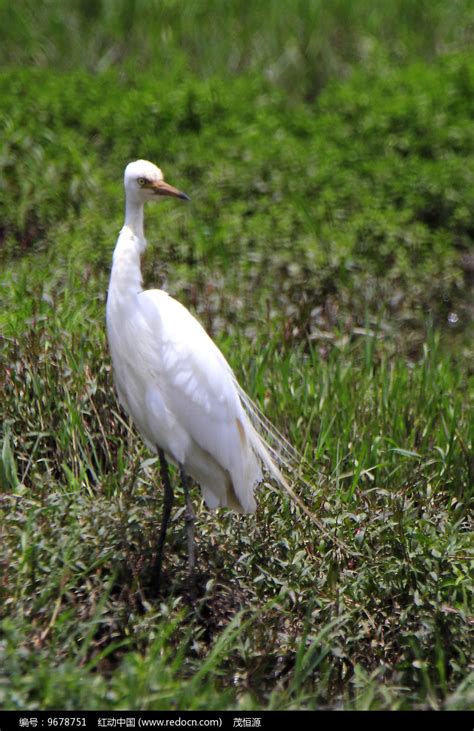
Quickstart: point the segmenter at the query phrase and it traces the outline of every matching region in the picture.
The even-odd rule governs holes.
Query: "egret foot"
[[[158,447],[158,453],[160,464],[160,471],[164,489],[164,494],[162,518],[158,540],[156,556],[152,572],[153,589],[155,594],[159,593],[160,589],[162,570],[163,551],[174,498],[174,495],[169,476],[168,465],[164,452]]]
[[[196,560],[196,556],[195,533],[194,529],[195,515],[189,490],[188,479],[184,467],[180,464],[180,475],[184,490],[186,506],[185,515],[185,520],[187,540],[188,562],[188,581],[190,597],[193,602],[196,598],[197,591],[196,584],[195,566]]]

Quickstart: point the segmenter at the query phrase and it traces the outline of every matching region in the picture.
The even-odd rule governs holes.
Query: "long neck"
[[[126,197],[125,216],[125,221],[124,226],[129,228],[137,238],[143,241],[143,250],[146,246],[146,242],[144,234],[144,203],[128,196]]]
[[[142,278],[140,264],[140,256],[147,246],[143,228],[144,206],[142,202],[127,198],[126,203],[125,222],[118,238],[114,253],[109,292],[109,296],[117,295],[118,301],[123,300],[128,296],[134,296],[142,290]]]

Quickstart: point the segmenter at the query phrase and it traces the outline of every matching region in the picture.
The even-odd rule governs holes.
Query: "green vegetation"
[[[462,709],[474,706],[474,688],[468,631],[472,606],[472,349],[474,57],[465,49],[472,27],[468,3],[391,2],[369,14],[366,2],[334,2],[332,14],[316,2],[300,3],[301,15],[281,16],[278,2],[215,4],[212,23],[203,16],[203,3],[147,3],[69,3],[59,21],[51,3],[23,3],[22,11],[0,4],[0,128],[0,225],[3,424],[0,459],[0,707],[85,709],[435,708]],[[124,163],[139,156],[158,162],[170,181],[192,196],[191,205],[168,201],[147,209],[148,250],[143,263],[146,284],[164,287],[194,311],[229,358],[243,386],[306,458],[305,475],[312,487],[298,489],[330,533],[321,535],[272,484],[261,486],[256,516],[209,513],[193,491],[197,508],[201,597],[195,609],[186,603],[184,529],[180,489],[166,557],[164,595],[153,600],[148,587],[162,499],[157,466],[125,418],[115,398],[105,336],[104,311],[112,249],[122,222]],[[214,44],[212,28],[236,25],[242,30],[234,47],[224,31]],[[344,554],[330,535],[350,546]],[[268,26],[258,21],[268,7]]]
[[[254,0],[187,0],[184,8],[181,0],[69,0],[59,9],[55,0],[23,0],[13,4],[0,0],[0,52],[4,64],[49,66],[57,70],[85,69],[98,73],[114,67],[137,73],[153,69],[156,78],[167,77],[172,69],[181,77],[188,72],[200,77],[231,77],[250,72],[260,72],[270,81],[284,87],[292,95],[313,98],[331,78],[346,78],[355,67],[375,69],[422,59],[429,61],[441,54],[470,49],[474,38],[474,8],[471,0],[453,0],[448,4],[440,0],[348,0]]]

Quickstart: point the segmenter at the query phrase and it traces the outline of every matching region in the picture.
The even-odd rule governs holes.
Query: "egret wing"
[[[148,327],[148,361],[153,381],[156,385],[166,406],[189,436],[204,450],[213,456],[224,469],[232,471],[239,459],[240,433],[244,428],[245,416],[234,382],[232,371],[224,357],[195,318],[178,302],[160,290],[147,290],[138,296],[142,313]]]

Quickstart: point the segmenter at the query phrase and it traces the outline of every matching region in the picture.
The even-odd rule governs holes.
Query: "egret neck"
[[[126,196],[125,217],[124,227],[129,228],[133,235],[143,243],[143,251],[146,246],[146,242],[144,234],[144,202],[137,197],[133,196],[128,192]]]
[[[109,296],[117,294],[120,301],[127,296],[134,296],[142,290],[142,279],[140,263],[140,258],[146,247],[143,224],[144,218],[144,203],[131,196],[127,196],[124,225],[119,235],[114,252],[109,292]]]

